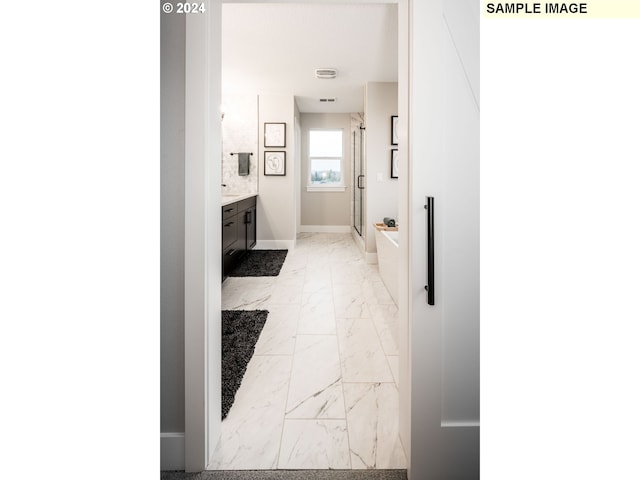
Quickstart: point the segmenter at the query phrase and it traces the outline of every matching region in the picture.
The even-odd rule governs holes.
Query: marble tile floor
[[[209,468],[213,470],[378,469],[405,469],[406,460],[398,435],[398,387],[397,308],[382,282],[376,265],[367,265],[350,234],[300,234],[295,250],[289,252],[279,277],[228,277],[222,285],[222,309],[266,309],[270,312],[228,417],[223,421],[221,436]]]

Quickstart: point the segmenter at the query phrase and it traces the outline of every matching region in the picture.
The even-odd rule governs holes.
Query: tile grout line
[[[291,362],[289,372],[289,379],[287,387],[287,393],[286,395],[282,413],[282,427],[281,429],[275,468],[276,470],[280,469],[280,459],[282,452],[282,445],[283,441],[287,407],[288,403],[291,384],[294,362],[296,350],[298,333],[298,327],[301,315],[301,308],[302,298],[301,296],[298,311],[298,321],[296,325],[296,332],[294,339],[293,351],[291,357]],[[307,273],[307,265],[305,262],[305,280]],[[292,254],[295,255],[295,248]]]
[[[351,453],[352,451],[350,443],[349,424],[348,417],[347,402],[344,387],[344,375],[342,357],[342,353],[340,348],[340,344],[338,328],[338,320],[335,302],[335,295],[333,272],[333,268],[331,268],[331,282],[332,300],[334,308],[334,319],[336,330],[336,342],[341,375],[341,388],[343,397],[344,415],[345,426],[347,437],[347,445],[348,449],[347,453],[349,469],[353,470],[353,464],[351,460]]]

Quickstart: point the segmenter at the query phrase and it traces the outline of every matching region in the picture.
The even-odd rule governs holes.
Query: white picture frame
[[[267,148],[277,147],[282,148],[286,147],[286,123],[264,123],[264,147]]]

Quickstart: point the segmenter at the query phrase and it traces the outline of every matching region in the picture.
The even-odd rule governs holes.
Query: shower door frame
[[[360,237],[364,238],[363,232],[364,200],[364,182],[360,180],[365,178],[364,163],[363,159],[364,139],[365,128],[360,124],[359,128],[353,131],[353,226]],[[360,142],[359,152],[356,152],[356,144],[358,135]],[[359,204],[359,215],[357,215],[357,204]],[[359,202],[356,201],[359,195]],[[359,217],[359,223],[357,220]]]

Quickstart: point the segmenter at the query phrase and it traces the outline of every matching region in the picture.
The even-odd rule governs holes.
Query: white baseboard
[[[351,229],[350,225],[300,225],[298,232],[301,233],[350,233]]]
[[[160,452],[161,470],[185,470],[185,438],[184,433],[161,433],[160,440],[161,451]]]
[[[256,245],[253,249],[260,250],[275,250],[282,249],[293,250],[295,247],[295,240],[257,240]]]
[[[378,262],[377,253],[373,253],[367,252],[365,255],[365,260],[367,264],[377,264]]]

